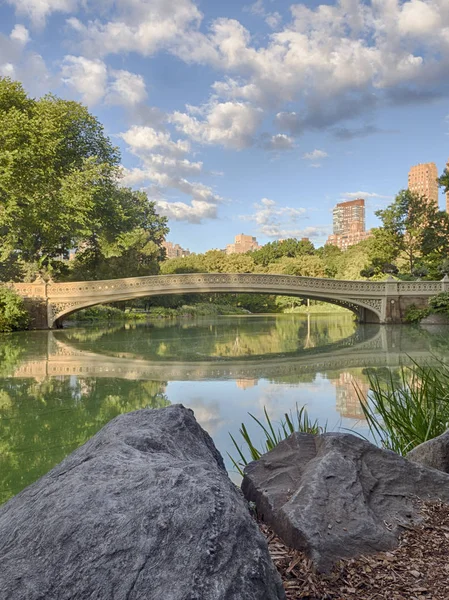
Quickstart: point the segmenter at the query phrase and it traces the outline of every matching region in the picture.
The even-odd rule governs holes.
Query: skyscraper
[[[449,191],[447,192],[446,193],[446,212],[448,212],[449,214]],[[446,162],[446,167],[449,173],[449,158],[447,164]]]
[[[350,246],[355,244],[365,239],[370,236],[370,231],[365,231],[365,200],[360,198],[355,200],[339,203],[333,208],[333,235],[329,236],[327,243],[338,246],[340,249],[345,250]]]
[[[426,197],[429,203],[434,203],[437,208],[438,206],[439,194],[439,189],[437,181],[438,177],[438,172],[436,164],[432,162],[433,163],[425,163],[412,166],[409,172],[408,179],[408,188],[410,191],[420,195]]]
[[[228,244],[226,248],[226,254],[245,253],[251,250],[256,250],[260,247],[255,237],[247,235],[244,235],[243,233],[236,236],[233,244]]]

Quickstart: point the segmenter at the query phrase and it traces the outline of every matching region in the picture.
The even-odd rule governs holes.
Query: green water
[[[298,403],[307,405],[310,415],[332,429],[353,428],[366,434],[366,426],[353,384],[367,392],[366,368],[397,368],[411,359],[421,361],[449,360],[449,330],[422,330],[406,326],[357,326],[349,314],[337,313],[323,316],[290,315],[222,317],[192,321],[104,325],[50,332],[26,332],[0,337],[0,504],[45,473],[117,415],[144,407],[158,408],[173,403],[181,403],[193,409],[199,422],[211,435],[224,457],[232,450],[228,432],[237,433],[240,422],[248,421],[247,412],[260,416],[265,406],[275,421]]]

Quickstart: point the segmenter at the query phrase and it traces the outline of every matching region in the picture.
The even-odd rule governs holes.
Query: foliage
[[[396,197],[394,202],[388,208],[375,212],[382,221],[383,225],[378,234],[382,242],[382,246],[391,252],[390,258],[403,261],[406,272],[413,274],[416,267],[425,268],[425,260],[447,258],[449,251],[449,241],[448,237],[449,225],[449,218],[446,212],[439,211],[437,207],[423,196],[413,193],[409,190],[402,190]]]
[[[29,324],[29,315],[24,304],[23,298],[13,291],[0,285],[0,332],[11,332],[11,331],[27,329]]]
[[[406,309],[405,314],[405,321],[408,323],[415,324],[419,322],[430,314],[430,309],[426,309],[418,308],[414,303]]]
[[[449,292],[443,292],[429,299],[429,305],[433,313],[440,313],[449,314]]]
[[[276,429],[269,416],[266,407],[264,407],[264,420],[260,420],[250,413],[248,413],[258,426],[263,435],[264,439],[260,446],[255,445],[244,423],[242,423],[239,432],[246,446],[246,450],[249,454],[249,460],[255,461],[260,459],[262,455],[270,451],[274,448],[283,440],[288,438],[294,432],[310,433],[315,435],[326,431],[327,425],[323,428],[319,426],[318,420],[312,421],[309,416],[304,405],[300,409],[297,403],[295,412],[285,413],[284,418]],[[235,458],[228,454],[235,468],[243,477],[243,469],[248,463],[248,458],[231,433],[230,436],[239,457]]]
[[[75,278],[91,279],[100,276],[115,277],[124,272],[130,275],[157,272],[157,261],[165,257],[160,245],[168,231],[167,220],[155,214],[155,204],[149,201],[145,194],[120,186],[120,153],[105,134],[102,126],[83,105],[49,95],[37,100],[28,97],[20,84],[8,78],[0,78],[0,229],[1,235],[0,258],[0,279],[20,279],[27,265],[33,265],[34,277],[39,272],[58,277],[68,277],[64,263],[72,249],[78,252],[74,272]]]
[[[313,255],[315,251],[313,244],[309,241],[304,241],[291,238],[285,240],[270,242],[259,249],[251,252],[251,256],[255,264],[265,267],[277,260],[284,257],[293,258],[308,255]]]
[[[449,427],[449,368],[442,363],[436,368],[414,364],[412,368],[401,368],[399,382],[390,371],[385,379],[377,374],[369,371],[368,376],[371,390],[368,398],[364,398],[361,391],[357,390],[364,414],[374,439],[384,447],[404,455],[418,445],[443,433]]]
[[[132,311],[124,311],[112,306],[99,305],[80,310],[69,316],[67,320],[78,322],[93,322],[116,321],[146,319],[146,314]]]

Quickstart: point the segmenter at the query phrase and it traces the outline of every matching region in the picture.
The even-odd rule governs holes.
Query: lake
[[[257,440],[260,436],[248,413],[261,417],[265,407],[273,420],[279,420],[297,405],[307,405],[309,416],[330,430],[353,429],[367,436],[367,429],[356,391],[356,385],[364,395],[369,391],[367,370],[397,369],[413,360],[421,362],[449,361],[449,329],[439,327],[435,330],[403,325],[391,326],[357,325],[351,314],[339,313],[323,315],[250,315],[178,321],[165,321],[72,327],[52,332],[23,332],[0,337],[0,504],[45,473],[117,415],[144,407],[157,408],[173,403],[181,403],[193,409],[200,424],[210,433],[223,456],[232,477],[239,480],[226,453],[234,454],[229,432],[235,436],[244,421]]]

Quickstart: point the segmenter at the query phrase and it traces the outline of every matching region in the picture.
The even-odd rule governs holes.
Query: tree
[[[405,263],[406,272],[412,274],[416,265],[421,264],[425,258],[433,255],[443,259],[448,253],[448,244],[449,220],[447,214],[441,211],[425,197],[413,193],[409,190],[402,190],[396,197],[394,202],[386,209],[377,211],[376,215],[381,218],[383,225],[384,247]]]
[[[290,238],[285,240],[270,242],[258,250],[251,252],[251,255],[256,265],[267,266],[274,261],[283,257],[289,257],[291,258],[306,255],[313,255],[315,251],[313,244],[309,241],[300,241],[294,238]]]
[[[151,241],[159,246],[168,231],[166,219],[156,215],[154,203],[149,203],[145,194],[120,187],[120,153],[105,134],[102,126],[83,105],[48,95],[38,100],[28,98],[21,85],[6,78],[0,78],[0,235],[2,240],[0,262],[6,262],[12,258],[22,263],[32,263],[44,269],[67,257],[71,249],[79,250],[93,277],[95,269],[112,254],[123,256],[131,248],[141,247],[140,260],[149,255],[147,244]],[[154,259],[163,257],[163,252],[153,253]],[[141,231],[147,234],[146,240],[142,239]]]

